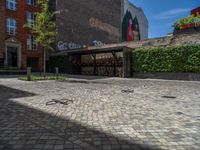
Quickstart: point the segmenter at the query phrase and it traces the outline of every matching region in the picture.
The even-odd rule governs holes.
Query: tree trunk
[[[44,58],[43,62],[44,60],[43,65],[43,74],[45,79],[46,75],[46,52],[44,47],[43,50],[44,55],[43,53],[44,57],[43,60]]]

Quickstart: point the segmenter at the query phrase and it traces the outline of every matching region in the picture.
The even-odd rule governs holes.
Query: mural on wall
[[[125,41],[136,41],[140,40],[140,36],[139,25],[137,17],[135,15],[135,18],[133,18],[131,12],[127,10],[125,15],[123,19],[122,26],[122,40]]]

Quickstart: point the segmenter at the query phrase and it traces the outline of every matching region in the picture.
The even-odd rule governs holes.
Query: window
[[[15,12],[16,8],[16,0],[6,0],[6,8],[12,10],[14,10]]]
[[[37,44],[35,36],[31,35],[28,35],[27,44],[27,49],[30,50],[37,50]]]
[[[7,25],[7,31],[9,35],[16,35],[16,28],[17,30],[16,24],[16,20],[11,18],[7,18],[6,23],[7,23],[6,27]]]
[[[26,13],[27,23],[32,26],[33,26],[33,25],[35,21],[36,16],[35,13],[29,12]]]
[[[27,4],[29,5],[36,6],[36,0],[26,0]]]

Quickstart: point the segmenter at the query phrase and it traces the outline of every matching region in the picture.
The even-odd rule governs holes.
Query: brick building
[[[106,44],[113,43],[117,43],[123,41],[143,40],[148,38],[148,21],[142,9],[135,6],[128,0],[83,0],[85,1],[77,0],[51,0],[52,9],[58,11],[59,13],[56,17],[56,21],[58,28],[58,33],[57,42],[56,46],[58,51],[82,48],[89,46],[100,46]],[[127,33],[129,29],[131,35],[135,34],[135,38],[127,39]],[[131,31],[130,29],[130,18],[132,22]]]
[[[196,15],[194,16],[199,15],[200,15],[200,7],[198,7],[196,8],[192,10],[191,9],[191,14]]]
[[[129,41],[147,39],[148,37],[148,22],[141,8],[136,7],[127,0],[86,0],[82,1],[78,0],[50,0],[50,8],[59,12],[59,14],[55,17],[58,28],[58,34],[56,46],[57,50],[66,50],[83,48],[89,46],[99,46],[111,43],[117,43],[123,41]],[[34,37],[27,28],[24,28],[24,24],[28,23],[33,23],[35,17],[34,13],[40,10],[39,9],[36,4],[36,0],[0,0],[0,18],[1,16],[0,25],[0,67],[12,67],[24,69],[28,66],[32,67],[33,70],[38,71],[42,70],[43,66],[43,51],[37,44]],[[129,34],[127,34],[129,30]]]
[[[35,41],[35,38],[27,28],[23,28],[26,23],[33,23],[34,21],[35,16],[35,12],[39,11],[39,10],[36,4],[36,0],[1,0],[0,3],[0,29],[1,27],[0,34],[0,67],[7,67],[24,69],[28,66],[31,66],[33,70],[38,71],[42,70],[43,58],[43,52],[41,48],[39,48],[39,47]]]

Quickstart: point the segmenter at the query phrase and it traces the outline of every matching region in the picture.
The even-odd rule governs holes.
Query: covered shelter
[[[94,47],[90,47],[81,49],[67,50],[58,53],[55,55],[67,55],[69,60],[68,61],[71,65],[70,70],[69,68],[68,73],[72,74],[89,75],[103,76],[118,77],[130,77],[131,75],[130,67],[131,63],[131,49],[125,46],[121,45],[114,45],[110,46],[109,44],[108,46],[104,45],[106,46]]]

